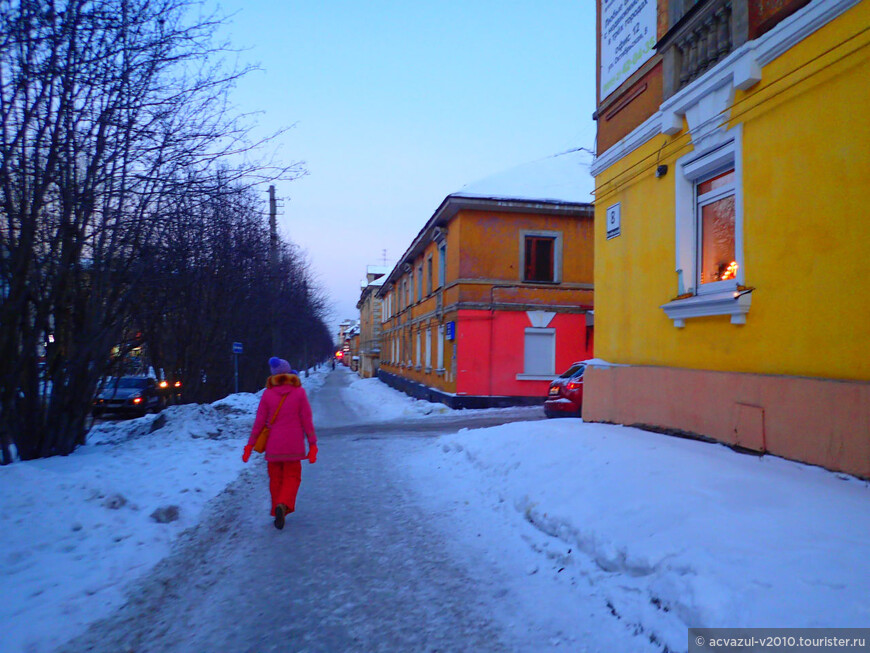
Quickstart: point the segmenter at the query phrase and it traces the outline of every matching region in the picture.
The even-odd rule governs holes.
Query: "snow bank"
[[[439,473],[458,480],[441,488],[457,505],[468,504],[467,487],[479,487],[483,493],[478,525],[507,503],[512,509],[519,543],[521,529],[529,525],[563,544],[570,554],[558,562],[603,591],[611,611],[633,631],[677,651],[685,650],[687,627],[865,627],[870,613],[870,596],[865,587],[870,574],[870,483],[777,458],[741,455],[725,447],[616,426],[584,423],[576,419],[520,423],[446,436],[417,463],[418,470],[442,468]]]
[[[91,622],[108,615],[124,601],[124,587],[147,572],[167,554],[180,533],[200,522],[208,503],[236,478],[243,468],[241,456],[261,394],[238,393],[208,405],[174,405],[157,414],[131,420],[112,420],[99,423],[89,433],[86,444],[69,456],[16,463],[0,468],[0,556],[0,651],[36,653],[51,650],[85,630]],[[308,393],[323,385],[326,368],[301,378]]]
[[[348,387],[342,390],[342,399],[358,413],[361,421],[384,421],[398,419],[419,419],[434,414],[445,414],[453,412],[450,408],[443,404],[414,399],[374,378],[364,379],[360,378],[350,371],[353,377]]]

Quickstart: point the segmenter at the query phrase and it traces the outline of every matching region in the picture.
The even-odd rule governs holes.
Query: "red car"
[[[570,368],[550,384],[547,398],[544,404],[545,415],[549,418],[563,416],[580,417],[582,413],[583,391],[583,377],[586,367],[585,362],[574,362]]]

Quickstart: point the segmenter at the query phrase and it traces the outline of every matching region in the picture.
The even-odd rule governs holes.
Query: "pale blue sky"
[[[225,32],[235,46],[247,48],[241,59],[262,67],[239,84],[234,100],[243,111],[264,111],[258,119],[264,133],[296,123],[281,140],[280,158],[305,161],[310,174],[301,180],[276,185],[284,206],[279,223],[283,234],[307,250],[317,278],[334,303],[333,323],[358,316],[355,307],[366,265],[382,263],[382,250],[387,249],[387,264],[394,264],[445,196],[474,181],[515,166],[578,147],[593,148],[595,132],[595,9],[593,0],[389,2],[311,1],[219,0],[222,11],[235,14]]]

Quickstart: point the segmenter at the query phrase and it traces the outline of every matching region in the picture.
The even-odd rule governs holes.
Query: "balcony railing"
[[[748,18],[747,0],[676,0],[670,7],[670,29],[655,47],[663,55],[664,69],[664,96],[668,98],[713,67],[747,39]]]

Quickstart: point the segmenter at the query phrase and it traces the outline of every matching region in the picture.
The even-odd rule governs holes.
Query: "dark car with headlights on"
[[[179,376],[171,378],[165,378],[158,382],[158,393],[161,399],[163,407],[173,404],[181,403],[182,399],[182,383]]]
[[[582,413],[583,393],[583,378],[586,367],[585,362],[575,362],[562,374],[550,384],[544,406],[546,416],[550,418],[563,416],[568,417],[580,417]]]
[[[128,376],[110,378],[95,399],[92,410],[94,417],[99,417],[107,413],[112,413],[122,415],[143,415],[149,411],[158,412],[163,408],[163,400],[160,394],[156,379],[150,377]]]

